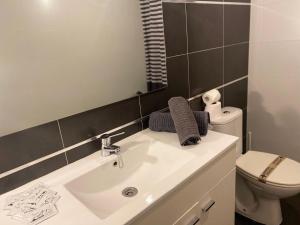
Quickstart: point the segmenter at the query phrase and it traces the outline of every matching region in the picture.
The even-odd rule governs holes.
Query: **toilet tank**
[[[242,150],[243,132],[243,114],[241,109],[233,107],[225,107],[223,108],[222,109],[222,113],[220,117],[214,118],[211,122],[213,129],[211,130],[215,131],[235,136],[239,137],[239,140],[237,144],[237,150],[236,148],[237,154],[237,158],[242,154]]]

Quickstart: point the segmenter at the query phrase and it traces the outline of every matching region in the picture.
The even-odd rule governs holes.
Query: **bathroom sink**
[[[147,142],[133,142],[127,143],[121,146],[121,158],[123,162],[123,167],[119,168],[117,156],[112,156],[110,161],[100,166],[65,184],[65,187],[80,201],[96,215],[103,220],[125,205],[140,197],[144,198],[146,202],[151,203],[150,193],[152,188],[156,186],[161,181],[169,176],[179,169],[195,157],[192,153],[182,150],[175,150],[166,144],[158,143],[151,141]]]

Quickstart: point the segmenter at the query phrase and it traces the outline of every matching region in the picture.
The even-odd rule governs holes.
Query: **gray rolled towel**
[[[210,116],[208,112],[202,111],[196,111],[194,112],[193,113],[195,118],[198,126],[198,128],[200,135],[205,136],[207,134],[209,126],[210,120]]]
[[[181,145],[185,146],[186,145],[192,145],[197,144],[200,139],[200,135],[198,129],[198,128],[195,117],[194,116],[187,101],[182,97],[172,97],[168,102],[170,113],[174,122],[175,128]]]
[[[174,123],[170,113],[166,112],[154,112],[150,114],[149,124],[149,128],[153,131],[162,132],[167,132],[176,133],[176,131]],[[194,111],[193,113],[197,123],[198,127],[199,133],[201,136],[205,136],[207,134],[208,128],[210,122],[209,113],[204,111]]]

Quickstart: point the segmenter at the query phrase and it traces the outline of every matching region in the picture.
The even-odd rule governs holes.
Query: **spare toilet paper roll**
[[[219,101],[221,97],[221,95],[219,91],[216,89],[212,89],[214,90],[211,90],[205,93],[202,97],[203,100],[206,105],[210,105]]]
[[[205,108],[205,111],[209,112],[211,122],[212,121],[214,121],[214,119],[222,115],[221,102],[217,102],[217,103],[209,105],[208,104]]]

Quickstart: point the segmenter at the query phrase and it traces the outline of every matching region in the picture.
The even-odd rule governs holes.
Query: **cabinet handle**
[[[205,213],[208,212],[215,203],[215,201],[213,200],[212,200],[208,201],[208,203],[204,206],[202,207],[202,211]]]
[[[200,218],[196,216],[191,220],[191,221],[186,224],[187,225],[194,225],[198,224],[199,221],[200,223]]]

